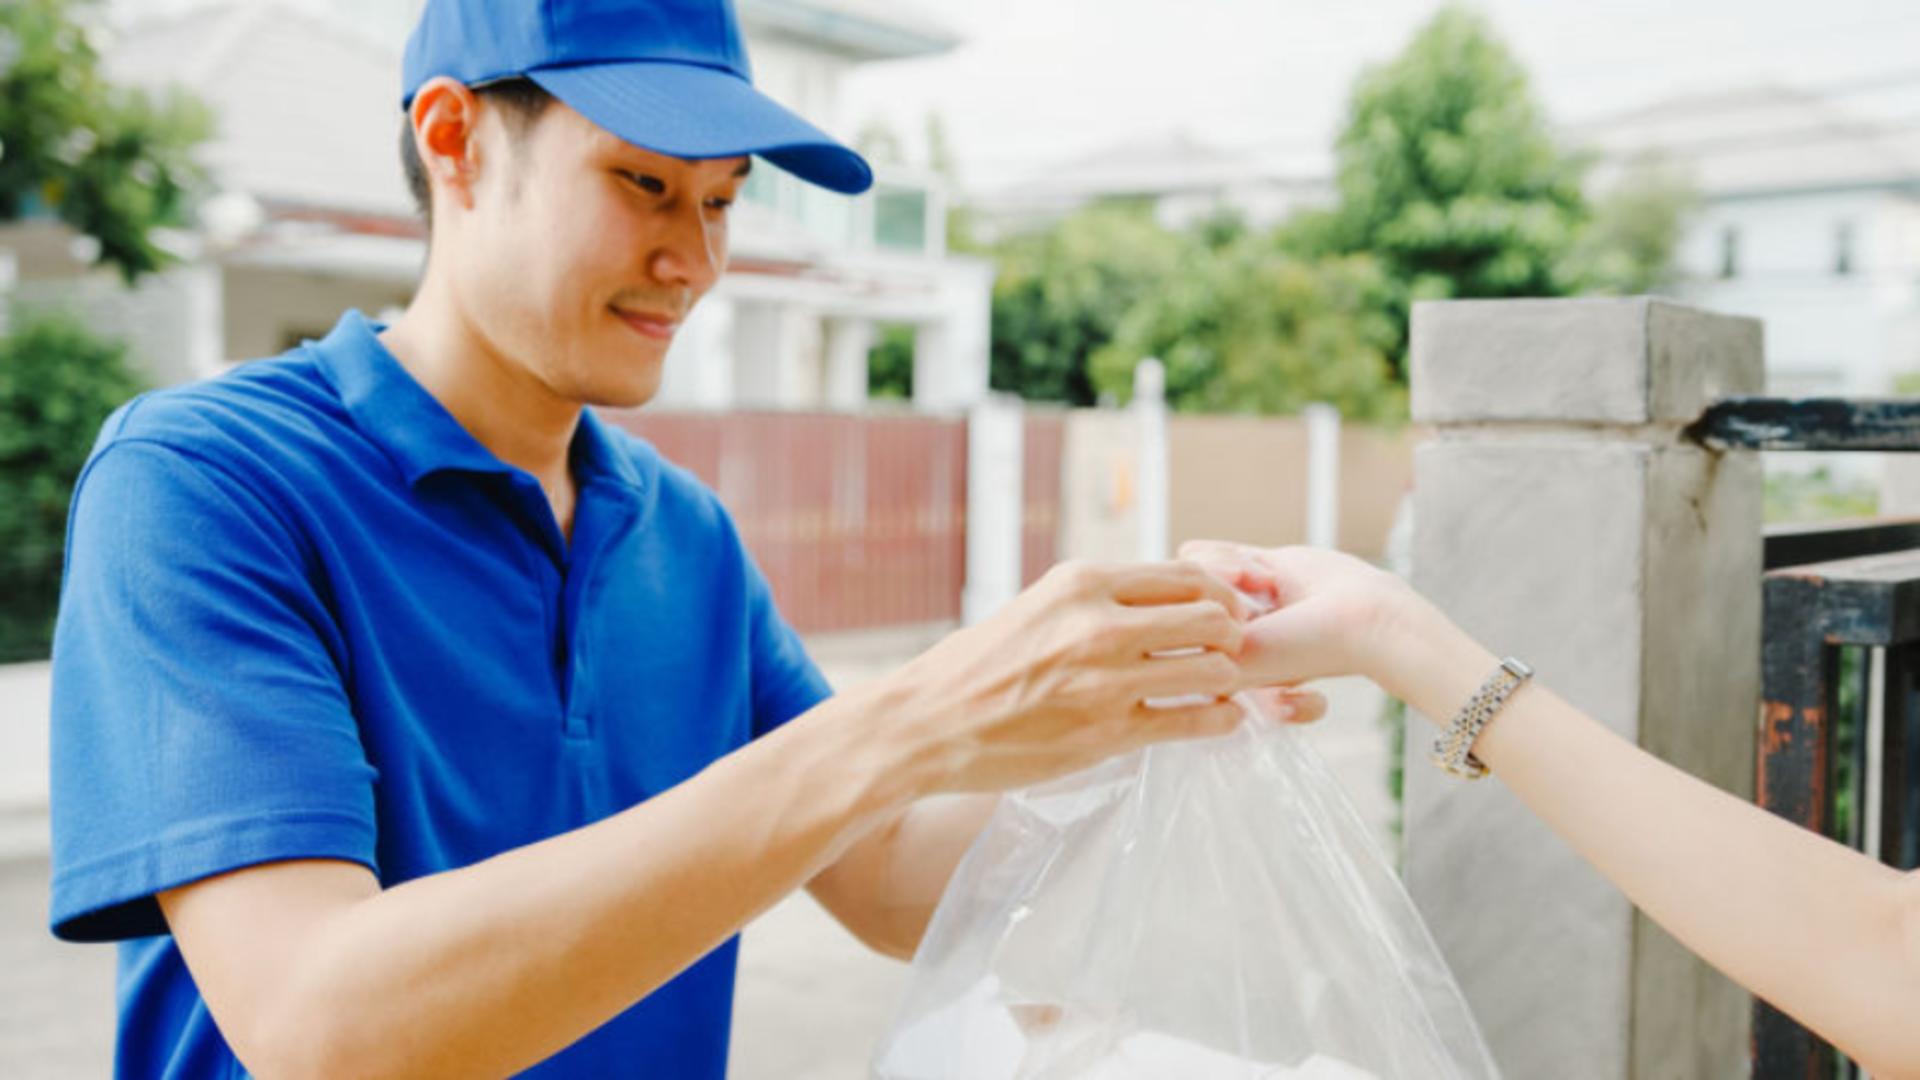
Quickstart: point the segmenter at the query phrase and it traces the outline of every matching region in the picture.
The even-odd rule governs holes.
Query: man
[[[869,185],[866,163],[752,89],[734,15],[725,0],[429,0],[405,58],[408,148],[430,201],[430,265],[406,314],[384,329],[350,311],[327,338],[210,382],[145,396],[111,417],[78,486],[54,661],[54,930],[64,938],[120,941],[120,1075],[625,1075],[719,1077],[724,1073],[737,930],[800,885],[879,951],[910,954],[950,873],[992,804],[983,794],[1055,776],[1151,741],[1217,732],[1235,723],[1240,632],[1234,595],[1192,565],[1065,569],[892,676],[832,700],[712,493],[583,406],[636,406],[653,396],[672,333],[725,267],[728,212],[754,156],[843,193]],[[1190,696],[1198,703],[1156,710],[1146,700]]]

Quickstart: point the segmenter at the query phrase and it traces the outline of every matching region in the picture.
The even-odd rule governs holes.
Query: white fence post
[[[1680,429],[1714,399],[1762,390],[1761,324],[1643,299],[1430,302],[1414,308],[1411,361],[1414,418],[1436,430],[1416,455],[1413,570],[1416,585],[1490,648],[1532,662],[1546,684],[1620,733],[1691,773],[1744,797],[1752,791],[1759,690],[1761,475],[1755,455],[1711,453],[1683,439]],[[1427,764],[1432,727],[1408,724],[1406,787],[1406,879],[1509,1077],[1613,1080],[1741,1076],[1747,1071],[1750,998],[1643,917],[1494,780],[1463,785]]]
[[[1024,493],[1024,410],[1019,398],[1008,395],[992,395],[975,404],[969,412],[966,560],[966,580],[962,596],[963,621],[970,625],[988,616],[1020,591],[1022,574]]]
[[[1307,405],[1302,414],[1308,437],[1306,536],[1308,545],[1325,548],[1337,548],[1340,507],[1340,452],[1342,419],[1337,407],[1322,403]]]
[[[1170,523],[1168,465],[1169,446],[1164,364],[1156,358],[1145,358],[1135,368],[1132,407],[1137,427],[1138,539],[1137,557],[1143,561],[1159,561],[1168,558]]]

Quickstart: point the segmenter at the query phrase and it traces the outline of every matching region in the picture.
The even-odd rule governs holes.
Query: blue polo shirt
[[[828,692],[713,493],[640,440],[584,414],[570,452],[579,493],[570,543],[561,533],[537,480],[482,447],[378,342],[376,326],[350,311],[327,338],[203,383],[146,394],[107,421],[76,491],[53,659],[52,788],[52,930],[70,941],[120,941],[117,1071],[121,1076],[224,1077],[242,1074],[167,933],[154,893],[217,873],[274,860],[324,858],[365,864],[385,886],[456,868],[589,824],[660,793],[824,699]],[[723,1077],[737,942],[728,942],[670,983],[528,1075]]]

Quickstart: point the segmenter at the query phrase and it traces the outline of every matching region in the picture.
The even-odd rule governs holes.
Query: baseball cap
[[[808,182],[845,194],[857,194],[872,186],[872,169],[862,157],[756,89],[732,0],[428,0],[407,45],[403,65],[403,107],[408,107],[423,83],[443,74],[471,86],[525,75],[604,130],[643,149],[688,159],[754,154]]]

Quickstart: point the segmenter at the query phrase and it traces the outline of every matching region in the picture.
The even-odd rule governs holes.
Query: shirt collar
[[[376,336],[386,327],[370,321],[358,310],[349,310],[314,349],[354,423],[393,460],[411,487],[427,476],[442,471],[508,474],[517,471],[477,440],[439,401],[414,378]],[[591,409],[584,409],[570,452],[570,461],[582,485],[601,477],[638,491],[645,487],[640,470]]]

